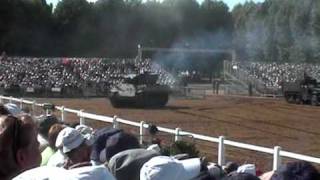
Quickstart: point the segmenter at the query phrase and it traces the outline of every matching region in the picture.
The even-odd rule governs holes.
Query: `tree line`
[[[61,0],[55,8],[44,0],[0,0],[0,51],[5,51],[8,55],[30,56],[117,57],[134,57],[137,53],[137,44],[147,47],[177,48],[236,49],[238,60],[251,61],[302,62],[316,62],[320,55],[319,51],[320,29],[320,1],[314,0],[266,0],[262,3],[249,2],[237,5],[232,11],[223,2],[214,0],[204,0],[201,4],[194,0],[165,0],[161,1],[153,0],[99,0],[93,3],[85,0]]]
[[[191,46],[193,43],[191,41],[200,37],[199,34],[219,34],[229,39],[224,45],[218,45],[211,43],[197,42],[199,46],[211,48],[218,46],[222,48],[226,48],[231,46],[232,21],[232,16],[227,6],[223,3],[210,0],[207,0],[200,4],[195,0],[165,0],[161,2],[153,0],[143,2],[140,0],[99,0],[94,3],[90,3],[85,0],[61,0],[53,10],[53,5],[48,5],[45,0],[0,0],[0,50],[5,51],[10,54],[37,56],[50,56],[121,57],[125,57],[132,56],[137,54],[137,45],[152,47],[170,47],[176,44],[181,44],[181,46]]]
[[[316,0],[266,0],[263,4],[247,3],[243,5],[239,5],[234,8],[232,12],[234,23],[234,46],[237,50],[239,56],[243,59],[251,61],[284,62],[318,62],[320,55],[320,1]]]

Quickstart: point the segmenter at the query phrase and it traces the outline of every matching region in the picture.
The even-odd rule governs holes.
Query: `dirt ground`
[[[242,97],[230,96],[210,96],[203,100],[177,99],[171,98],[166,108],[158,109],[116,109],[112,107],[107,99],[103,98],[81,99],[37,99],[38,102],[49,102],[75,109],[83,109],[87,112],[110,116],[116,115],[121,118],[138,122],[142,120],[149,123],[153,123],[159,126],[171,128],[179,127],[183,130],[216,137],[223,135],[230,140],[273,148],[275,146],[281,146],[283,150],[319,157],[320,151],[320,124],[319,120],[320,114],[320,107],[316,107],[305,105],[299,105],[287,104],[283,99]],[[240,163],[256,163],[259,168],[266,170],[272,168],[272,155],[245,150],[241,150],[226,146],[226,161],[236,161]],[[199,141],[195,141],[202,154],[206,156],[211,160],[217,162],[217,148],[216,144]],[[103,123],[90,121],[90,125],[96,127],[100,127],[104,125]],[[67,117],[70,121],[75,120],[76,117],[69,114]]]

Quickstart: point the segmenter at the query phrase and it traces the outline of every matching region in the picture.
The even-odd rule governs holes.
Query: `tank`
[[[303,79],[295,82],[289,82],[283,83],[283,94],[287,102],[291,103],[300,104],[309,104],[318,106],[320,103],[320,84],[314,79],[310,77],[305,75]]]
[[[155,107],[163,107],[167,104],[169,97],[171,91],[169,86],[157,83],[158,77],[159,79],[159,74],[144,73],[142,74],[129,74],[124,77],[122,82],[117,84],[113,85],[112,86],[109,93],[109,97],[111,104],[115,107],[138,107],[142,108]]]

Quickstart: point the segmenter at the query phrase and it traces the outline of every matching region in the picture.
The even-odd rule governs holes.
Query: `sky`
[[[239,3],[243,3],[247,1],[251,1],[251,0],[222,0],[224,2],[228,5],[231,10],[232,10],[235,5]],[[48,4],[49,3],[53,3],[54,5],[54,7],[59,0],[46,0]],[[262,2],[265,0],[253,0],[252,1],[257,2]],[[88,0],[86,1],[93,2],[97,0],[95,0]],[[196,0],[201,3],[204,0]]]

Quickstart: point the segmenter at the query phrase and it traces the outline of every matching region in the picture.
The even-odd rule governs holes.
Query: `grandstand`
[[[249,84],[252,84],[253,90],[255,95],[262,96],[277,96],[282,95],[281,86],[283,82],[293,82],[297,80],[302,79],[304,74],[306,73],[310,76],[318,80],[320,79],[319,75],[320,73],[320,65],[316,64],[298,63],[272,63],[252,62],[248,62],[224,61],[224,73],[223,75],[226,80],[232,84],[230,90],[229,89],[230,94],[245,94],[248,90]]]

